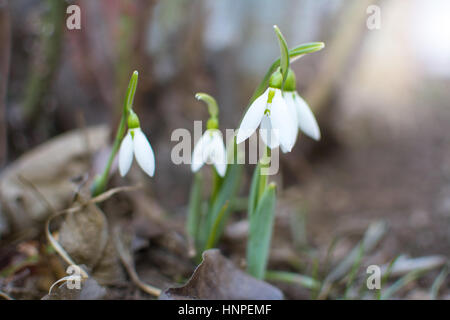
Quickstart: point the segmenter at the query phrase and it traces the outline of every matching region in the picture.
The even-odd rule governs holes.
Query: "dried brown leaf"
[[[199,265],[190,279],[184,286],[176,288],[168,288],[160,297],[160,299],[167,300],[183,300],[200,299],[223,300],[238,300],[242,299],[261,300],[265,299],[272,300],[278,300],[283,299],[283,295],[281,291],[275,287],[263,281],[253,278],[241,270],[235,267],[233,263],[223,256],[218,249],[213,249],[203,252],[203,262]]]

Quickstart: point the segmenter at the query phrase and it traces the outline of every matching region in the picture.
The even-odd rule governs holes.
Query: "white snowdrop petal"
[[[282,145],[280,145],[280,148],[283,153],[287,153],[291,151],[289,150],[288,150]]]
[[[144,134],[141,129],[134,129],[134,151],[136,159],[139,165],[143,171],[152,177],[155,171],[155,158],[154,153],[151,146],[149,142]]]
[[[121,177],[125,176],[128,172],[132,164],[133,158],[133,141],[130,133],[128,130],[128,132],[122,141],[121,144],[119,151],[119,170]]]
[[[227,165],[227,155],[225,147],[222,136],[220,131],[215,131],[213,134],[211,143],[210,152],[209,156],[212,162],[218,173],[221,177],[225,176]]]
[[[296,142],[298,137],[298,121],[296,104],[295,99],[295,93],[293,92],[285,92],[284,97],[288,110],[289,113],[293,123],[294,129],[291,134],[292,144],[294,146]],[[281,150],[285,153],[287,151]]]
[[[244,116],[244,117],[239,128],[236,140],[238,144],[244,141],[254,133],[259,125],[264,114],[266,108],[268,95],[270,87],[265,92],[254,101],[249,108]]]
[[[262,119],[259,133],[261,138],[265,144],[267,146],[271,149],[277,148],[280,145],[278,135],[276,131],[279,129],[274,129],[272,126],[270,118],[266,115]]]
[[[207,130],[198,141],[194,147],[192,158],[191,168],[192,172],[195,172],[199,170],[204,164],[207,160],[209,154],[208,152],[208,148],[211,142],[211,136],[209,131]]]
[[[290,152],[294,144],[293,138],[293,131],[298,129],[294,127],[294,123],[290,114],[287,107],[286,103],[283,98],[280,90],[276,90],[276,92],[272,102],[271,113],[270,117],[272,126],[274,129],[278,129],[279,142],[283,147],[286,152]]]
[[[298,95],[298,93],[295,93],[295,98],[299,128],[307,135],[312,138],[316,140],[320,140],[321,136],[320,130],[314,115],[305,100]]]

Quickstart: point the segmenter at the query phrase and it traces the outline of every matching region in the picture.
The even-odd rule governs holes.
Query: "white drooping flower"
[[[281,90],[270,86],[266,91],[253,102],[244,116],[237,134],[237,144],[241,143],[251,136],[260,126],[260,137],[271,150],[280,146],[283,152],[290,152],[295,143],[297,131],[296,120],[285,101]]]
[[[126,135],[122,141],[119,152],[119,171],[122,177],[126,175],[131,167],[133,159],[133,155],[135,155],[137,162],[142,169],[145,173],[152,177],[155,171],[155,158],[154,153],[150,144],[142,130],[138,126],[138,128],[129,129]]]
[[[320,140],[321,136],[320,130],[314,115],[305,100],[295,91],[284,91],[284,98],[286,102],[291,113],[294,115],[296,124],[301,131],[316,141]]]
[[[227,166],[227,155],[225,147],[223,141],[221,132],[217,129],[207,129],[195,146],[193,151],[191,169],[193,172],[197,172],[205,163],[214,165],[217,172],[221,177],[224,177],[226,172]]]

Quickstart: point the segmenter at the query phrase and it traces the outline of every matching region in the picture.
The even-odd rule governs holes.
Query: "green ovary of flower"
[[[269,80],[269,87],[280,89],[282,89],[283,80],[283,76],[279,67],[271,76]],[[284,91],[294,91],[296,88],[296,79],[295,74],[292,70],[291,68],[288,69],[288,73],[284,86]]]

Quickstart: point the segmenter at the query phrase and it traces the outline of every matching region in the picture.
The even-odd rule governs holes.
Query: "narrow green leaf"
[[[380,283],[380,284],[382,288],[389,278],[392,272],[394,266],[397,261],[401,256],[402,255],[398,255],[393,259],[391,260],[386,270],[382,275]],[[377,300],[380,300],[381,298],[381,290],[380,288],[377,292],[376,296]],[[365,287],[367,287],[366,285]]]
[[[290,62],[289,51],[286,40],[278,27],[279,26],[274,25],[274,29],[277,36],[280,48],[280,66],[281,72],[283,76],[283,81],[282,88],[284,88],[284,84],[287,78]]]
[[[220,220],[215,237],[214,238],[215,240],[212,246],[214,246],[222,234],[227,218],[239,185],[242,172],[242,165],[234,164],[228,164],[227,172],[221,184],[220,188],[214,201],[210,206],[205,218],[205,222],[199,233],[200,247],[204,249],[205,248],[216,221],[218,219],[222,209],[227,201],[230,203],[225,210],[224,215]]]
[[[265,275],[265,280],[272,281],[279,281],[293,284],[297,284],[303,287],[310,289],[316,289],[320,287],[320,283],[311,277],[295,273],[283,271],[267,271]]]
[[[358,257],[361,244],[363,246],[364,254],[370,252],[379,242],[387,231],[387,227],[385,221],[377,221],[370,225],[365,233],[363,238],[342,261],[327,275],[323,283],[323,287],[322,287],[318,297],[322,299],[326,298],[331,289],[334,282],[340,279],[346,275],[351,269]]]
[[[202,197],[203,179],[201,173],[196,173],[194,177],[193,183],[191,189],[188,210],[188,215],[186,225],[186,230],[188,235],[196,242],[198,229],[200,221],[202,214]]]
[[[212,229],[209,235],[205,249],[206,250],[213,248],[216,243],[217,242],[220,231],[220,227],[223,223],[223,220],[227,211],[229,202],[227,201],[220,211],[219,214],[214,222]]]
[[[436,300],[438,296],[440,288],[444,283],[446,278],[447,278],[449,271],[448,265],[446,265],[442,270],[433,283],[431,288],[430,291],[430,296],[432,300]]]
[[[386,300],[391,298],[397,292],[408,284],[416,280],[422,276],[425,272],[424,271],[426,270],[417,269],[419,270],[414,270],[406,274],[385,290],[383,292],[380,298],[382,300]]]
[[[138,71],[134,71],[132,75],[127,89],[126,96],[124,104],[124,113],[127,114],[132,107],[133,105],[135,94],[137,88],[138,80]]]
[[[345,257],[331,273],[327,276],[326,281],[329,282],[333,282],[341,278],[346,275],[353,265],[355,260],[358,258],[359,254],[360,246],[362,245],[364,250],[364,254],[370,252],[379,242],[387,231],[386,225],[384,221],[379,221],[371,224],[368,228],[361,242],[356,246],[352,249],[349,255]]]
[[[249,218],[249,236],[247,248],[247,272],[258,279],[263,279],[265,273],[269,255],[273,224],[275,214],[276,198],[276,189],[275,184],[269,184],[258,203],[256,210]]]
[[[260,180],[260,164],[258,164],[255,168],[253,175],[251,184],[250,188],[250,192],[248,200],[248,206],[247,208],[249,217],[252,216],[258,202],[259,178]]]
[[[347,299],[355,279],[358,271],[361,265],[361,263],[364,253],[364,246],[362,242],[361,242],[358,249],[358,254],[355,260],[351,270],[349,274],[348,278],[344,295],[344,299]]]

